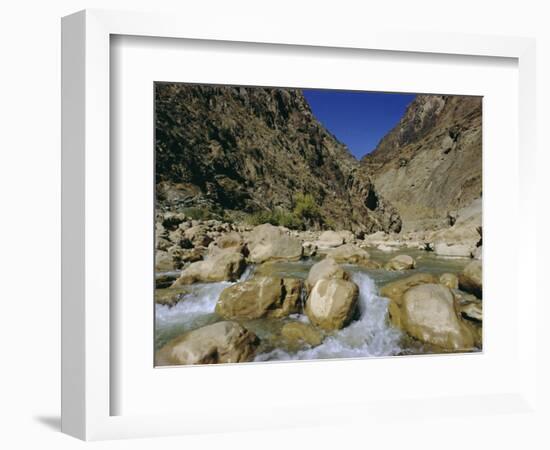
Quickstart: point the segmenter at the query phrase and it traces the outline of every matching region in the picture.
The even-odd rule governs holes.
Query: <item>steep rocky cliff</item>
[[[346,148],[315,119],[300,89],[259,88],[195,85],[175,83],[157,83],[155,91],[156,125],[156,175],[157,205],[160,209],[176,211],[193,206],[208,209],[220,209],[241,215],[262,211],[292,211],[297,193],[310,194],[319,207],[323,226],[373,232],[380,230],[400,231],[401,221],[395,209],[376,191],[368,174]]]
[[[427,95],[418,95],[410,105],[398,125],[383,138],[373,153],[363,159],[362,164],[374,181],[376,191],[393,204],[401,215],[404,231],[437,229],[451,225],[461,217],[481,223],[482,167],[482,97]]]

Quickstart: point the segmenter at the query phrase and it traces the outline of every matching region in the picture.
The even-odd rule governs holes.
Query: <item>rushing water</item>
[[[400,345],[401,333],[387,324],[388,300],[377,295],[377,288],[373,279],[365,273],[358,272],[353,274],[352,279],[358,285],[360,293],[359,300],[360,319],[352,323],[347,327],[326,338],[320,346],[291,353],[278,349],[256,356],[257,361],[304,359],[321,359],[347,357],[359,357],[393,355],[401,353]]]
[[[313,348],[305,348],[297,351],[286,348],[279,338],[282,325],[289,320],[309,321],[305,314],[296,314],[284,320],[259,319],[242,323],[260,338],[262,343],[255,361],[322,359],[349,357],[387,356],[419,352],[418,344],[410,344],[400,331],[392,327],[388,321],[388,300],[379,295],[379,288],[388,282],[416,272],[425,272],[438,273],[448,272],[459,273],[469,260],[460,258],[441,258],[429,253],[414,250],[405,252],[416,259],[418,268],[413,271],[401,272],[391,272],[383,270],[366,270],[358,266],[346,265],[345,268],[351,273],[353,281],[359,286],[359,318],[346,327],[326,337],[321,345]],[[188,293],[174,307],[156,304],[155,345],[157,349],[174,337],[188,331],[222,320],[214,311],[216,303],[222,290],[234,283],[228,282],[193,285]],[[268,266],[268,272],[263,268],[261,273],[270,275],[303,278],[307,277],[310,267],[317,261],[311,260],[289,263],[279,263]],[[376,261],[384,262],[396,254],[374,254]],[[257,269],[250,265],[239,281],[249,278]]]

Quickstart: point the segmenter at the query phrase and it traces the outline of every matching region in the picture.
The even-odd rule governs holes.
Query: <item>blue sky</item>
[[[303,89],[304,95],[317,119],[339,140],[347,145],[352,154],[358,159],[374,150],[380,139],[398,123],[411,101],[415,98],[414,94],[379,93],[369,92]]]

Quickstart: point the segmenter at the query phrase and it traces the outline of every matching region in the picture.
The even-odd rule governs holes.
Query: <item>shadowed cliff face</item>
[[[438,228],[450,225],[450,217],[467,210],[470,215],[474,206],[481,222],[482,168],[482,101],[481,97],[418,95],[408,108],[398,125],[383,138],[373,153],[363,158],[362,165],[372,177],[377,192],[394,205],[403,220],[403,227],[406,231]]]
[[[172,83],[157,83],[155,90],[156,122],[156,183],[158,207],[176,211],[186,207],[218,208],[241,213],[250,213],[266,210],[292,210],[296,193],[311,194],[319,207],[325,226],[370,232],[381,231],[400,231],[401,221],[394,208],[376,191],[368,173],[348,151],[346,147],[335,139],[315,118],[299,89],[225,87],[189,85]]]

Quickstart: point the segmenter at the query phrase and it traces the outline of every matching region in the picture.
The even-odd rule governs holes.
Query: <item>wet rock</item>
[[[328,331],[340,329],[347,325],[352,319],[356,311],[359,292],[357,285],[353,282],[341,279],[321,279],[315,285],[309,295],[306,305],[306,313],[312,324]]]
[[[313,265],[310,270],[305,283],[306,289],[309,292],[320,279],[338,279],[349,280],[349,276],[347,272],[339,266],[333,258],[328,257]]]
[[[291,348],[301,348],[305,345],[313,347],[320,345],[323,340],[323,334],[317,329],[309,324],[297,321],[293,321],[284,325],[281,330],[281,334],[288,343]]]
[[[201,364],[234,363],[252,361],[260,340],[254,334],[235,322],[229,321],[223,321],[194,330],[184,334],[167,343],[157,354],[156,365],[178,365]]]
[[[423,284],[409,289],[403,294],[402,317],[402,327],[409,335],[423,342],[435,345],[447,350],[461,350],[465,351],[474,349],[476,339],[473,330],[465,324],[458,315],[455,306],[453,294],[449,288],[439,284]]]
[[[249,253],[248,259],[254,263],[262,263],[268,261],[284,260],[289,261],[293,261],[301,259],[303,253],[303,249],[300,240],[290,236],[278,227],[268,224],[265,224],[255,227],[248,237],[247,242]]]
[[[414,269],[416,265],[415,259],[408,255],[397,255],[388,262],[384,267],[386,270],[395,271],[401,271]]]
[[[302,280],[291,278],[265,277],[260,277],[235,284],[223,290],[216,305],[215,312],[226,319],[247,320],[256,319],[262,317],[278,318],[299,312],[301,308],[300,301],[302,286]]]
[[[204,260],[192,263],[186,268],[182,272],[179,278],[175,281],[173,287],[200,282],[236,281],[244,271],[245,267],[245,260],[241,253],[228,249],[211,256]]]

